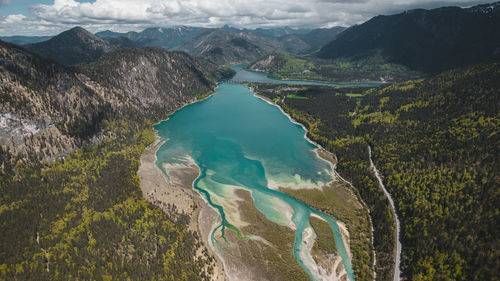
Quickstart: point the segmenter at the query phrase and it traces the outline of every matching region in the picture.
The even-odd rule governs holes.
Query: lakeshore
[[[218,259],[219,275],[231,280],[288,280],[293,276],[299,276],[303,279],[324,280],[354,280],[352,265],[352,244],[359,250],[361,240],[359,226],[364,225],[366,220],[362,205],[349,185],[342,182],[335,171],[336,158],[307,137],[307,128],[296,121],[279,106],[259,96],[250,88],[239,84],[223,83],[217,87],[217,94],[204,101],[185,106],[154,126],[160,139],[168,140],[155,142],[144,170],[155,169],[156,181],[167,182],[160,190],[159,183],[145,180],[144,195],[152,202],[167,206],[164,210],[168,212],[173,210],[189,217],[189,229],[201,232],[205,244]],[[325,231],[330,235],[329,241],[333,246],[328,249],[321,248],[318,243]],[[308,222],[315,216],[320,217],[325,226],[318,229]],[[140,177],[151,177],[151,172],[143,172],[141,164]],[[356,229],[353,235],[348,231]]]
[[[224,267],[222,263],[208,241],[209,235],[217,221],[217,214],[192,188],[192,183],[199,173],[199,169],[196,165],[192,166],[178,167],[170,170],[170,180],[168,180],[162,172],[156,165],[156,152],[164,142],[156,135],[154,143],[147,147],[141,156],[139,169],[137,173],[140,179],[140,185],[144,198],[156,206],[160,207],[164,212],[171,216],[181,213],[188,215],[190,217],[188,229],[192,231],[198,231],[201,235],[204,246],[208,250],[211,255],[216,257],[211,280],[216,281],[228,280],[224,273]],[[204,253],[200,250],[196,255],[201,255]]]

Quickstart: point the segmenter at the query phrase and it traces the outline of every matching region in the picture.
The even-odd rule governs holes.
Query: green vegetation
[[[212,95],[213,93],[214,95],[214,91],[209,91],[204,94],[197,94],[196,96],[197,100],[202,100]]]
[[[364,81],[381,81],[382,78],[387,81],[402,81],[410,79],[415,79],[423,76],[422,74],[397,64],[388,63],[380,56],[373,56],[354,60],[342,58],[343,59],[328,60],[322,59],[312,56],[303,56],[280,53],[273,53],[249,65],[249,69],[258,64],[258,62],[266,60],[270,56],[274,56],[274,59],[263,69],[268,72],[270,77],[282,79],[296,79],[335,82]]]
[[[361,97],[364,95],[361,93],[346,93],[345,95],[349,97]]]
[[[392,272],[394,241],[393,215],[369,168],[367,145],[372,145],[375,164],[384,176],[385,185],[394,198],[397,210],[402,218],[402,237],[403,243],[402,266],[403,275],[410,280],[498,280],[500,253],[498,243],[500,219],[499,213],[500,189],[498,149],[500,145],[500,64],[489,64],[451,71],[423,81],[412,81],[383,88],[367,90],[357,89],[365,96],[354,98],[335,94],[339,89],[313,87],[298,91],[299,95],[308,96],[309,100],[285,99],[285,104],[279,104],[297,120],[309,128],[309,137],[335,153],[339,159],[337,171],[355,186],[369,208],[375,230],[374,245],[377,255],[377,280],[392,280]],[[277,92],[261,90],[273,87],[268,85],[253,85],[260,94],[276,101]]]
[[[141,152],[155,139],[151,127],[153,122],[166,118],[169,113],[195,98],[197,93],[206,93],[215,87],[215,81],[230,73],[180,52],[168,52],[159,48],[145,48],[123,49],[106,54],[96,63],[69,68],[27,53],[23,49],[0,42],[0,51],[8,68],[0,74],[0,80],[5,82],[0,92],[1,104],[6,110],[34,120],[40,116],[58,116],[52,134],[39,133],[25,138],[22,143],[27,149],[17,154],[14,147],[0,145],[0,280],[208,280],[213,270],[214,260],[203,246],[198,233],[188,230],[189,216],[177,213],[173,207],[168,215],[143,198],[137,173]],[[135,69],[133,78],[126,74],[139,60],[144,65],[153,65],[156,70],[156,78],[152,80],[147,67]],[[51,159],[51,163],[43,162],[39,159]],[[133,94],[128,90],[135,85]],[[72,147],[81,147],[76,152]]]
[[[350,245],[353,256],[352,262],[356,280],[373,280],[373,272],[372,268],[373,262],[373,250],[370,237],[371,232],[368,212],[362,205],[357,203],[357,199],[346,184],[339,184],[338,182],[331,185],[333,186],[325,186],[322,190],[316,189],[290,189],[280,188],[280,191],[284,192],[292,196],[310,206],[334,217],[345,223],[349,231],[350,237]],[[332,253],[331,248],[329,243],[325,242],[326,237],[319,235],[319,248],[328,253]],[[331,234],[331,229],[325,230],[315,233],[323,235]],[[318,224],[314,224],[314,220],[311,220],[312,225],[315,230],[318,230]]]
[[[213,258],[207,255],[196,258],[196,251],[201,246],[198,234],[187,230],[181,222],[168,217],[159,209],[143,199],[136,173],[139,165],[139,158],[144,148],[154,140],[154,132],[150,129],[136,131],[136,124],[122,120],[108,122],[109,127],[120,128],[120,138],[105,140],[102,144],[89,146],[51,164],[19,164],[11,168],[8,154],[0,150],[4,165],[0,178],[1,193],[0,210],[0,234],[3,242],[0,246],[0,280],[28,280],[36,276],[37,280],[99,279],[172,280],[193,280],[205,278],[210,269],[204,270],[206,264],[210,264]]]
[[[272,222],[261,212],[257,209],[253,203],[253,199],[249,191],[240,189],[234,193],[243,200],[238,201],[238,210],[243,221],[249,224],[241,228],[244,235],[251,237],[260,237],[267,241],[267,245],[258,239],[246,239],[244,240],[237,238],[234,232],[226,232],[232,234],[234,238],[230,243],[237,243],[239,247],[238,252],[238,256],[243,257],[242,262],[251,269],[256,276],[263,276],[257,280],[309,280],[310,278],[297,261],[294,255],[294,248],[295,232],[287,226],[282,226]],[[231,249],[223,249],[227,251],[231,251]]]
[[[308,97],[300,96],[294,93],[290,94],[289,94],[285,97],[289,98],[296,99],[308,99]]]
[[[420,9],[411,10],[391,15],[381,15],[346,30],[324,45],[313,55],[325,59],[351,59],[356,60],[365,59],[371,56],[379,56],[383,58],[379,66],[389,62],[405,66],[410,69],[433,75],[456,68],[468,66],[483,62],[489,62],[500,61],[500,54],[497,49],[500,44],[500,37],[497,32],[500,25],[500,6],[497,1],[491,1],[492,4],[484,4],[466,8],[450,7],[442,7],[430,10]]]
[[[329,254],[335,254],[337,253],[336,249],[333,235],[328,223],[322,220],[315,217],[311,217],[310,223],[314,230],[317,235],[317,240],[318,248],[325,252]]]

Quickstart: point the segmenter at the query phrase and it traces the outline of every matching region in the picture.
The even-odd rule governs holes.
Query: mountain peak
[[[97,43],[102,45],[106,43],[104,40],[81,27],[78,26],[63,32],[55,36],[51,39],[46,42],[50,42],[51,41],[57,44],[67,44],[71,45],[80,44],[87,44],[91,43],[95,44]]]
[[[134,45],[127,39],[123,40],[119,40],[112,38],[108,39],[104,39],[97,36],[88,31],[83,28],[78,26],[66,31],[65,31],[46,41],[38,43],[26,45],[24,46],[27,50],[38,54],[44,57],[52,59],[64,64],[74,64],[91,62],[96,60],[105,53],[120,47],[128,47]]]
[[[87,31],[87,30],[80,26],[75,26],[77,27],[74,27],[68,30],[68,31],[77,32],[84,32],[91,33]]]

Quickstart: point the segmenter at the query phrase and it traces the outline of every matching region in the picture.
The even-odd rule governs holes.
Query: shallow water
[[[214,246],[221,241],[214,234],[220,230],[224,240],[226,231],[235,231],[241,239],[245,239],[246,233],[241,233],[234,215],[234,210],[228,207],[235,198],[234,190],[240,188],[250,191],[256,208],[264,214],[270,221],[296,229],[294,248],[296,259],[313,280],[314,276],[299,256],[307,250],[302,241],[303,230],[309,227],[310,214],[317,214],[328,222],[333,232],[337,250],[341,256],[349,278],[354,280],[351,264],[335,218],[319,212],[286,194],[270,188],[279,186],[292,188],[303,187],[311,188],[325,185],[334,178],[331,164],[319,158],[315,151],[316,147],[304,138],[304,128],[291,122],[278,108],[254,96],[248,87],[238,84],[223,83],[219,85],[215,95],[201,102],[184,107],[171,115],[169,119],[155,126],[160,136],[168,140],[157,152],[157,165],[162,169],[162,163],[188,163],[190,158],[199,166],[201,173],[194,183],[194,187],[221,216],[222,222],[212,233],[212,242]],[[289,210],[290,217],[283,211]]]

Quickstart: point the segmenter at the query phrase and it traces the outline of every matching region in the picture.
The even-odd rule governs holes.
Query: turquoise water
[[[383,83],[378,83],[372,82],[368,83],[334,83],[317,81],[305,80],[285,80],[268,77],[266,72],[260,72],[247,70],[243,69],[244,64],[240,64],[230,67],[236,71],[236,75],[231,79],[237,83],[248,82],[268,83],[281,84],[306,85],[319,85],[328,86],[349,87],[353,86],[364,87],[375,87],[380,85]]]
[[[157,152],[157,165],[163,170],[162,163],[177,164],[188,164],[191,158],[199,166],[201,173],[194,183],[194,187],[220,214],[222,222],[212,234],[212,242],[214,246],[219,243],[215,236],[215,231],[220,231],[224,240],[226,231],[235,231],[243,240],[248,233],[241,233],[238,228],[237,211],[231,209],[232,203],[235,199],[234,190],[240,188],[251,192],[255,207],[274,223],[291,226],[296,229],[294,248],[296,259],[313,280],[314,275],[301,259],[300,255],[305,249],[302,239],[303,231],[310,226],[309,222],[311,214],[317,214],[328,222],[332,230],[337,248],[350,279],[354,280],[351,263],[342,240],[336,219],[315,210],[286,194],[270,188],[275,187],[321,186],[333,180],[331,164],[319,158],[314,151],[316,147],[304,138],[304,128],[291,122],[278,108],[254,96],[250,89],[242,85],[225,83],[219,85],[215,95],[201,102],[187,106],[170,115],[169,119],[155,126],[159,135],[167,140]],[[288,217],[284,211],[289,211]]]

